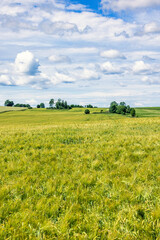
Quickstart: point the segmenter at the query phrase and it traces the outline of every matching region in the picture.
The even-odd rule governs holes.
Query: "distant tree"
[[[40,103],[40,108],[45,108],[45,104],[44,103]]]
[[[135,109],[133,108],[132,107],[130,113],[132,117],[135,117],[136,113]]]
[[[124,102],[120,102],[120,106],[126,106],[126,103]]]
[[[50,99],[49,104],[49,105],[52,109],[54,104],[54,99]]]
[[[114,101],[112,102],[111,103],[109,108],[109,112],[112,113],[116,113],[118,105],[119,104],[115,101]]]
[[[71,104],[70,107],[73,108],[83,108],[83,106],[81,105]]]
[[[62,102],[60,98],[59,98],[56,103],[56,108],[58,109],[62,109]]]
[[[116,113],[125,115],[126,114],[126,110],[128,108],[124,105],[118,105],[117,108]]]
[[[129,105],[127,105],[126,112],[126,113],[130,113],[131,109]]]
[[[86,109],[84,113],[86,114],[90,114],[90,110],[88,109]]]
[[[32,107],[28,104],[20,104],[18,103],[13,106],[15,107],[23,107],[30,108]]]
[[[68,103],[67,105],[67,101],[64,102],[64,107],[65,109],[69,108]]]
[[[9,100],[6,100],[4,104],[4,106],[11,106],[11,108],[14,104],[14,102]]]
[[[40,108],[40,105],[38,103],[37,108]]]
[[[87,108],[92,108],[94,107],[90,104],[86,105]]]

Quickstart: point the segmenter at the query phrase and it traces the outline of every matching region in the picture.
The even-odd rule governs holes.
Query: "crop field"
[[[18,107],[1,107],[0,105],[0,113],[2,113],[12,111],[22,111],[26,110],[26,108]]]
[[[138,117],[133,118],[116,114],[84,114],[84,109],[58,110],[35,109],[23,111],[13,111],[0,114],[0,240],[21,240],[25,239],[36,240],[56,239],[63,240],[160,240],[160,108],[136,109]],[[91,113],[100,111],[102,109],[90,109]]]

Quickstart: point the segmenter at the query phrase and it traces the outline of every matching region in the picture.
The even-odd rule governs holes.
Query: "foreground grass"
[[[94,115],[85,115],[81,112],[74,111],[28,110],[24,112],[10,112],[0,115],[0,239],[101,239],[129,239],[142,240],[160,239],[160,200],[159,196],[160,170],[159,156],[160,148],[160,117],[136,118],[130,118],[119,115],[98,114]]]

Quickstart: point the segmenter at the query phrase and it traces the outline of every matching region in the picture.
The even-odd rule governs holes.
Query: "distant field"
[[[159,116],[160,118],[160,107],[150,107],[146,108],[136,108],[136,112],[139,117],[157,117]]]
[[[0,239],[17,240],[25,239],[38,240],[63,240],[160,240],[160,141],[160,118],[159,109],[143,109],[137,108],[138,119],[116,114],[96,114],[84,115],[84,109],[60,110],[32,109],[33,110],[7,112],[0,115]],[[102,109],[90,109],[92,113]]]
[[[0,113],[12,111],[20,111],[25,110],[28,108],[16,107],[6,107],[0,106]]]

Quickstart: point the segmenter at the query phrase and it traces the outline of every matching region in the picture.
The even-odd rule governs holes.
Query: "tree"
[[[135,117],[136,113],[135,109],[133,108],[132,107],[130,113],[132,117]]]
[[[90,110],[88,109],[86,109],[84,113],[86,114],[90,114]]]
[[[94,107],[90,104],[86,105],[87,108],[92,108]]]
[[[14,104],[14,102],[9,100],[6,100],[4,104],[4,106],[11,106],[11,108]]]
[[[40,105],[38,103],[37,108],[40,108]]]
[[[54,104],[54,99],[50,99],[49,104],[49,105],[52,109]]]
[[[45,104],[44,103],[40,103],[40,108],[45,108]]]
[[[116,113],[118,105],[119,104],[115,101],[111,102],[109,110],[110,113]]]
[[[125,115],[127,107],[124,105],[119,105],[118,107],[117,105],[117,109],[116,113]]]
[[[67,109],[68,107],[67,101],[65,101],[64,104],[64,108]]]
[[[120,102],[120,106],[126,106],[126,103],[124,102]]]
[[[126,113],[130,113],[131,109],[129,105],[127,105]]]

